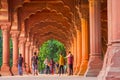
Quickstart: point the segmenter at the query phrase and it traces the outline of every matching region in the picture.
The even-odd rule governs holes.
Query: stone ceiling
[[[54,39],[58,40],[64,44],[66,45],[70,44],[70,40],[72,40],[76,33],[76,29],[80,28],[78,27],[81,27],[76,25],[80,25],[80,21],[78,23],[78,20],[74,18],[77,16],[78,16],[77,18],[80,20],[79,18],[79,15],[76,9],[76,7],[79,3],[78,4],[78,0],[11,0],[10,4],[11,8],[10,8],[11,13],[10,20],[11,20],[13,25],[11,29],[15,29],[15,28],[19,29],[21,32],[22,33],[26,33],[25,37],[26,36],[30,38],[37,39],[38,44],[40,45],[45,41],[49,39]],[[16,23],[18,23],[17,27],[16,27]]]
[[[8,20],[12,25],[11,30],[19,30],[21,34],[20,35],[20,36],[24,36],[28,38],[30,39],[28,40],[33,40],[37,42],[38,45],[40,45],[45,41],[49,40],[50,39],[54,39],[58,40],[64,44],[66,46],[70,46],[74,39],[74,36],[76,36],[76,30],[81,30],[81,23],[80,18],[83,17],[88,17],[89,19],[89,4],[88,0],[7,0],[1,0],[0,7],[1,11],[0,12],[0,22],[2,18],[2,21]],[[101,15],[102,39],[103,51],[105,52],[106,45],[107,43],[107,0],[101,0]],[[8,1],[8,5],[7,2],[7,1]]]

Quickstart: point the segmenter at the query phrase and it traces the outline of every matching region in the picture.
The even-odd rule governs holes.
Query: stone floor
[[[71,76],[61,75],[63,76],[55,75],[49,75],[41,74],[37,76],[30,75],[18,76],[2,76],[1,75],[0,80],[97,80],[97,78],[93,77],[89,77],[85,78],[87,77],[75,76]]]

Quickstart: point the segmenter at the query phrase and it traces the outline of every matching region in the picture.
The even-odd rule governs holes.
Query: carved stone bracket
[[[19,37],[19,33],[21,32],[17,31],[10,31],[11,37],[14,38],[18,38]]]

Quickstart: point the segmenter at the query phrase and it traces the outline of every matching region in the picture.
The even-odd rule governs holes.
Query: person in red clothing
[[[74,59],[73,56],[69,50],[69,52],[67,58],[68,62],[67,60],[68,64],[69,69],[68,67],[69,70],[68,73],[69,75],[73,75],[73,63]]]
[[[51,58],[50,63],[50,70],[51,74],[54,74],[54,69],[55,63],[53,59],[54,58]]]

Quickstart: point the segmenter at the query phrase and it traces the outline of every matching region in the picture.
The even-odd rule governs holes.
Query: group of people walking
[[[53,58],[51,58],[50,62],[48,58],[48,57],[44,60],[45,68],[45,73],[48,74],[52,74],[56,73],[57,74],[62,75],[66,73],[68,73],[68,75],[73,75],[73,59],[74,61],[73,56],[70,51],[66,57],[65,57],[61,54],[60,53],[59,60],[58,62],[54,62]],[[66,61],[67,58],[67,63]]]
[[[36,53],[36,51],[32,57],[31,56],[31,61],[32,71],[33,75],[38,75],[38,57]],[[20,55],[19,53],[18,64],[18,73],[19,75],[23,75],[23,65],[24,67],[25,68],[26,68],[25,65],[26,67],[24,60],[21,53]]]
[[[52,74],[56,73],[57,74],[62,75],[66,73],[68,73],[68,75],[73,75],[73,63],[74,59],[73,56],[70,51],[69,51],[68,55],[65,57],[61,54],[60,53],[59,60],[60,61],[56,62],[55,62],[52,57],[50,60],[49,62],[48,56],[44,61],[45,67],[45,73],[48,74]],[[36,53],[36,51],[32,57],[31,56],[31,61],[32,71],[33,75],[38,75],[38,57]],[[18,73],[19,75],[23,75],[23,65],[24,67],[27,65],[24,64],[24,60],[21,53],[20,55],[19,53],[18,64]]]

